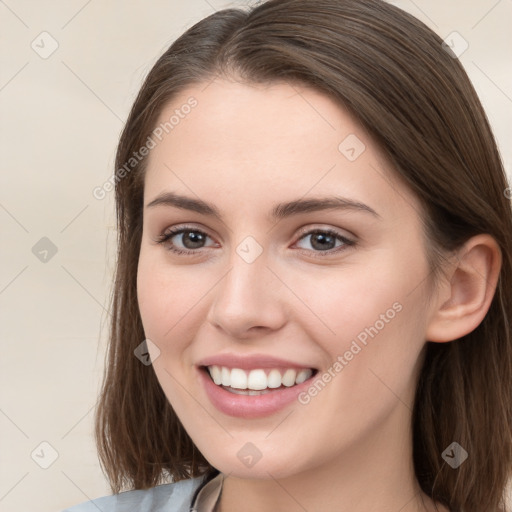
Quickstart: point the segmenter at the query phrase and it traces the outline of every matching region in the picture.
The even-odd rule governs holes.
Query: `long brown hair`
[[[477,512],[505,509],[505,490],[512,466],[512,342],[509,320],[512,316],[512,212],[506,195],[507,183],[497,147],[481,104],[461,64],[437,35],[414,17],[380,0],[270,0],[248,11],[233,9],[221,10],[192,26],[161,56],[148,75],[136,99],[120,139],[116,161],[115,187],[118,229],[117,266],[112,298],[110,343],[103,386],[96,417],[96,438],[100,459],[114,493],[126,488],[144,489],[169,480],[178,480],[215,472],[191,441],[165,396],[151,366],[142,365],[133,352],[145,337],[137,304],[136,277],[142,230],[144,158],[133,161],[133,154],[146,144],[159,115],[170,100],[189,86],[221,76],[237,77],[252,83],[297,82],[323,92],[356,117],[382,149],[397,173],[420,200],[433,271],[444,253],[458,248],[471,236],[485,232],[493,236],[504,255],[498,284],[488,315],[472,333],[450,343],[426,342],[424,361],[418,383],[413,412],[413,454],[416,477],[425,493],[454,511]],[[441,453],[456,440],[470,455],[455,471],[444,462]]]

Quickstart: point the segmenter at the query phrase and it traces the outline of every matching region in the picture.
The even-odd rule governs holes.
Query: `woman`
[[[270,0],[247,12],[231,9],[218,12],[194,25],[170,47],[151,70],[133,106],[118,147],[115,178],[119,239],[109,357],[97,417],[97,441],[101,460],[114,494],[70,509],[74,512],[91,510],[186,511],[363,511],[376,510],[477,512],[505,510],[504,494],[512,462],[512,342],[508,320],[512,312],[512,216],[504,171],[484,111],[460,63],[437,35],[409,14],[378,0]]]

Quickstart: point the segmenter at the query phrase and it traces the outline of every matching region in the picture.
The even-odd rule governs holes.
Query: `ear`
[[[445,342],[457,339],[473,331],[482,321],[487,313],[496,289],[502,261],[502,256],[500,248],[494,238],[486,234],[481,234],[473,237],[467,241],[454,257],[454,262],[447,275],[440,284],[434,310],[427,326],[426,340],[434,342]]]

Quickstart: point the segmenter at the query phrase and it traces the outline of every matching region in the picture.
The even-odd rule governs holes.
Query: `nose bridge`
[[[230,256],[230,271],[227,277],[225,285],[225,290],[229,295],[234,293],[234,298],[249,300],[256,300],[261,293],[268,293],[268,275],[269,271],[266,267],[268,264],[268,251],[263,251],[263,247],[258,255],[253,248],[245,242],[242,242]]]
[[[214,300],[209,313],[209,321],[234,336],[241,337],[253,327],[276,329],[284,322],[284,313],[276,285],[276,279],[266,266],[269,264],[268,253],[253,237],[247,237],[234,248],[229,259],[229,270],[215,288]]]

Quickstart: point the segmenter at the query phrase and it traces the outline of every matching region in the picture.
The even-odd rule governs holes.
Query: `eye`
[[[334,230],[330,229],[314,229],[302,233],[296,244],[308,254],[317,257],[324,257],[347,249],[347,247],[356,245],[355,241],[350,239]],[[197,228],[182,226],[169,229],[157,238],[155,241],[160,244],[164,245],[166,249],[176,254],[185,255],[196,255],[200,253],[199,249],[207,247],[206,242],[208,239],[212,240],[207,233]],[[298,244],[308,241],[301,246]],[[311,249],[303,245],[310,245]],[[215,246],[215,242],[209,246]]]
[[[160,244],[164,245],[168,250],[177,254],[188,254],[190,255],[199,253],[196,249],[202,249],[207,239],[211,239],[205,232],[191,227],[177,227],[168,230],[157,238],[155,241]]]
[[[314,229],[302,234],[297,244],[303,241],[307,242],[300,248],[306,248],[308,253],[313,253],[314,256],[322,257],[345,250],[349,246],[353,246],[357,243],[334,230],[330,229]],[[312,249],[303,246],[308,244]]]

